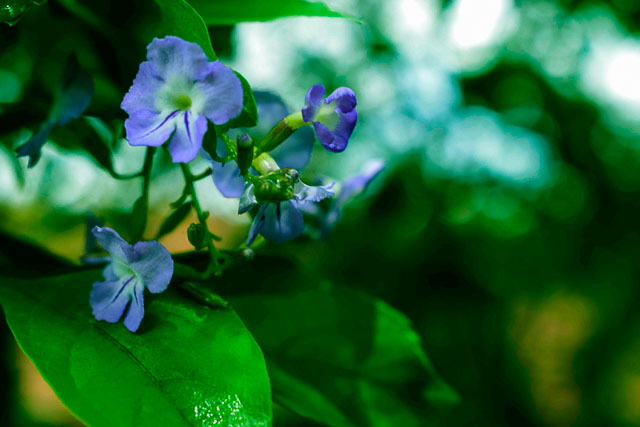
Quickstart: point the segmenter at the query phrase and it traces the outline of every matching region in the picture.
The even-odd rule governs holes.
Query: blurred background
[[[297,258],[309,273],[378,296],[408,315],[423,339],[424,348],[442,377],[458,392],[462,401],[437,421],[444,426],[495,426],[640,425],[640,95],[640,3],[633,0],[594,1],[432,0],[334,0],[326,3],[359,19],[297,18],[210,28],[215,51],[225,63],[241,72],[254,88],[279,93],[293,110],[301,107],[308,87],[319,82],[329,89],[349,85],[358,95],[359,122],[346,152],[336,155],[317,149],[308,173],[339,180],[356,174],[368,159],[384,159],[387,167],[366,192],[346,208],[342,220],[325,242],[303,240],[264,249]],[[0,221],[5,251],[12,238],[28,241],[75,263],[84,252],[87,218],[97,217],[111,225],[125,227],[132,204],[139,195],[140,181],[116,181],[85,153],[56,140],[45,145],[41,161],[30,170],[11,151],[29,138],[34,127],[0,132]],[[14,27],[0,26],[0,124],[7,125],[14,104],[25,104],[35,118],[46,100],[48,73],[60,73],[59,59],[73,50],[96,82],[96,96],[87,113],[125,118],[117,107],[144,56],[145,42],[130,49],[131,61],[103,54],[100,37],[82,37],[85,27],[61,24],[79,19],[65,4],[52,1],[31,11]],[[74,425],[5,331],[5,408],[12,408],[24,425]],[[223,199],[209,179],[197,186],[213,213],[212,229],[229,249],[245,241],[249,219],[235,215],[237,202]],[[151,239],[182,189],[182,178],[166,156],[156,165],[151,190],[152,216],[146,237]],[[114,164],[123,174],[139,170],[145,151],[117,140]],[[175,253],[189,249],[185,234],[189,217],[178,230],[160,240]],[[57,37],[47,42],[44,25],[54,17]]]

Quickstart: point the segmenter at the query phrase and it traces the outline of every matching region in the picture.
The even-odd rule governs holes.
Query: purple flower
[[[305,122],[312,122],[316,134],[325,149],[332,152],[342,152],[346,148],[349,139],[356,125],[357,117],[356,107],[357,103],[355,94],[351,89],[344,87],[337,88],[331,95],[323,99],[325,91],[324,85],[313,85],[306,95],[306,105],[302,109],[302,117]]]
[[[121,106],[130,116],[125,122],[127,139],[131,145],[160,146],[170,138],[169,149],[174,162],[188,162],[194,159],[201,149],[203,136],[207,129],[207,119],[216,124],[222,124],[237,116],[241,111],[243,103],[243,93],[240,80],[231,69],[227,68],[218,61],[210,62],[200,46],[172,36],[161,39],[154,39],[147,48],[147,61],[142,63],[131,88],[124,98]]]
[[[240,199],[238,214],[247,212],[252,208],[259,205],[259,210],[253,221],[248,236],[247,245],[251,244],[259,233],[270,241],[278,243],[291,240],[300,235],[304,228],[303,218],[299,208],[310,202],[317,202],[334,195],[332,188],[334,184],[323,186],[309,186],[298,180],[294,187],[294,197],[290,200],[274,203],[259,204],[254,193],[254,184],[247,183]]]
[[[103,271],[105,282],[94,282],[90,297],[90,302],[95,320],[104,320],[111,323],[118,322],[129,305],[128,311],[124,319],[124,326],[133,333],[137,330],[144,315],[143,291],[145,287],[152,293],[161,293],[167,288],[173,274],[173,261],[167,249],[159,243],[154,241],[146,242],[139,242],[132,246],[122,239],[117,232],[109,228],[93,227],[92,232],[101,245],[110,253],[111,261]]]
[[[280,97],[269,92],[253,91],[260,121],[256,127],[229,132],[229,136],[233,139],[240,133],[247,133],[255,141],[259,141],[268,133],[272,126],[289,113],[288,109]],[[270,153],[280,167],[287,168],[302,169],[308,164],[313,146],[313,132],[305,126],[289,137],[289,139]],[[203,156],[212,163],[213,169],[213,179],[214,183],[223,196],[230,198],[236,198],[241,196],[245,182],[241,175],[237,163],[233,161],[228,162],[223,165],[217,163],[213,164],[213,159],[203,150]],[[217,155],[224,158],[228,153],[225,145],[219,140],[217,146]]]

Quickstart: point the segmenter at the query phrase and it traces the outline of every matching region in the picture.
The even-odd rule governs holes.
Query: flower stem
[[[208,215],[202,211],[195,189],[194,183],[197,177],[193,175],[187,163],[180,163],[181,168],[185,179],[185,184],[190,195],[191,196],[192,204],[195,210],[199,221],[205,232],[205,243],[208,249],[210,260],[208,268],[203,274],[203,278],[208,278],[210,274],[219,275],[221,274],[221,266],[219,263],[219,254],[213,242],[212,235],[208,228],[206,220]]]

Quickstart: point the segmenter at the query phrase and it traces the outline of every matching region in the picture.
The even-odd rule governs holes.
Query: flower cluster
[[[362,190],[382,169],[380,162],[366,167],[362,174],[336,186],[333,182],[322,185],[309,185],[301,180],[300,173],[310,161],[315,136],[326,150],[336,154],[345,150],[357,122],[356,97],[351,89],[342,86],[325,97],[325,87],[316,84],[307,93],[304,106],[291,114],[278,96],[265,92],[246,93],[238,75],[218,61],[210,61],[199,45],[174,37],[152,40],[147,49],[147,61],[142,62],[132,86],[122,101],[122,108],[129,116],[125,123],[126,137],[131,145],[157,147],[168,141],[168,150],[174,163],[180,163],[185,177],[185,194],[191,198],[190,204],[179,203],[189,209],[194,206],[200,222],[189,227],[189,240],[199,249],[207,246],[211,261],[205,275],[220,271],[212,234],[207,230],[205,212],[199,207],[193,183],[196,178],[185,163],[192,161],[200,154],[211,163],[214,184],[224,196],[238,199],[238,214],[252,213],[253,222],[248,233],[247,245],[251,245],[259,234],[271,242],[283,242],[299,236],[304,230],[304,215],[314,216],[325,234],[335,223],[344,202]],[[173,275],[173,262],[168,251],[159,242],[139,242],[131,246],[112,229],[93,227],[92,234],[110,254],[110,261],[103,273],[105,281],[94,283],[90,301],[95,319],[114,323],[124,317],[124,325],[131,331],[137,331],[144,314],[143,290],[158,293],[166,289]],[[243,110],[248,95],[255,102],[261,121],[252,129],[229,129]],[[217,140],[215,152],[207,152],[203,147],[203,139],[208,127],[208,121],[223,126]],[[336,195],[336,188],[342,188],[335,199],[321,208],[319,203]]]

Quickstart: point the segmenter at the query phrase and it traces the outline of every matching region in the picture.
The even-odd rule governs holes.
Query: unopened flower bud
[[[254,144],[252,139],[246,134],[241,134],[237,139],[237,162],[242,175],[245,175],[248,171],[253,161],[254,149]]]
[[[196,250],[200,250],[204,247],[205,237],[205,231],[201,224],[192,223],[188,228],[187,233],[188,238],[189,242],[193,245]]]

